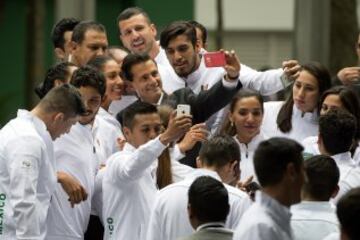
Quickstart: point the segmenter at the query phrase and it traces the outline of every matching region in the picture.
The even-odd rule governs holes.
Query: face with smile
[[[144,53],[149,54],[150,52],[157,44],[155,39],[157,32],[154,24],[149,23],[145,16],[141,14],[132,16],[128,19],[120,21],[118,25],[120,32],[120,38],[123,44],[127,49],[133,53],[144,54]]]
[[[238,139],[243,143],[247,143],[260,132],[260,127],[262,122],[263,116],[263,112],[261,104],[259,100],[254,95],[249,97],[244,97],[238,100],[235,105],[234,109],[230,113],[229,117],[231,122],[235,125],[236,130]]]
[[[296,80],[293,86],[293,97],[294,103],[299,110],[303,112],[312,112],[317,106],[318,101],[319,97],[319,85],[317,80],[315,77],[305,70],[301,70],[299,77]]]
[[[102,69],[106,80],[106,87],[105,96],[111,100],[112,101],[121,99],[124,83],[120,76],[120,68],[116,61],[114,60],[108,60],[104,65]]]
[[[200,49],[198,40],[196,44],[197,45],[193,46],[192,42],[188,39],[186,35],[180,35],[170,40],[168,45],[166,49],[165,49],[167,57],[170,63],[174,69],[177,74],[181,77],[186,77],[193,72],[199,67],[200,61],[199,53]]]
[[[156,104],[160,98],[162,91],[162,85],[160,76],[156,65],[152,59],[147,61],[136,64],[131,67],[131,71],[133,78],[131,83],[137,93],[139,97],[142,101],[147,102],[152,104]]]

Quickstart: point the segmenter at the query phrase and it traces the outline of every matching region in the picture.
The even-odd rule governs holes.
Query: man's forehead
[[[136,25],[137,24],[143,24],[150,25],[151,23],[149,19],[141,13],[134,15],[127,19],[126,19],[119,21],[119,26],[120,30],[122,30],[121,28],[124,23],[128,23],[130,22]]]
[[[169,42],[168,47],[175,47],[183,45],[190,45],[188,44],[192,45],[192,43],[190,39],[184,34],[181,34],[177,36],[170,39]]]
[[[161,124],[160,117],[160,115],[156,112],[152,113],[148,113],[136,114],[134,118],[134,123],[139,123],[136,125],[141,126],[157,125]]]
[[[152,59],[149,59],[149,60],[135,64],[131,67],[132,73],[135,74],[140,70],[150,70],[157,69],[157,65],[155,63]]]

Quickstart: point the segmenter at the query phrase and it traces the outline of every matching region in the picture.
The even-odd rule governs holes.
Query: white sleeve
[[[125,157],[124,159],[112,159],[113,161],[109,161],[109,165],[107,168],[111,178],[114,177],[120,183],[124,183],[136,180],[142,177],[143,173],[150,167],[153,162],[157,160],[158,156],[163,152],[166,146],[161,143],[158,137],[154,139],[141,146],[133,152]],[[124,156],[120,154],[119,156]]]
[[[37,186],[39,179],[39,173],[41,166],[42,149],[44,146],[38,138],[34,137],[23,137],[20,139],[16,139],[16,143],[10,144],[7,150],[9,156],[8,161],[10,182],[9,189],[9,200],[14,212],[14,219],[16,227],[16,233],[17,239],[40,239],[41,230],[42,224],[46,224],[44,222],[40,222],[40,217],[41,207],[37,199]]]
[[[285,88],[281,78],[283,74],[283,69],[274,69],[263,72],[257,71],[245,65],[241,64],[240,76],[240,80],[243,86],[243,88],[247,88],[255,90],[260,92],[260,94],[266,96],[271,95]]]
[[[170,158],[175,161],[178,161],[185,157],[185,156],[186,155],[181,152],[179,147],[178,144],[175,144],[173,148],[169,148]]]
[[[183,164],[177,161],[172,160],[171,163],[171,169],[173,180],[174,182],[178,182],[184,180],[186,176],[193,172],[194,170],[195,169],[191,167]]]

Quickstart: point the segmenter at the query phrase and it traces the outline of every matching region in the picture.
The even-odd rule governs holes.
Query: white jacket
[[[196,178],[202,176],[210,176],[216,179],[220,180],[220,178],[216,172],[204,169],[196,169],[185,178],[185,180],[169,185],[160,191],[157,196],[156,201],[152,210],[150,220],[147,237],[146,240],[163,240],[176,239],[187,236],[193,233],[194,231],[190,224],[187,213],[188,195],[188,191],[191,185]],[[225,186],[229,194],[230,211],[225,226],[231,229],[235,229],[242,215],[252,202],[245,193],[240,191],[240,190],[225,184]]]
[[[110,157],[105,168],[102,184],[103,200],[103,218],[105,231],[104,235],[104,239],[113,239],[120,240],[124,239],[139,240],[145,239],[150,211],[152,207],[157,190],[155,182],[151,175],[151,165],[163,151],[166,147],[159,141],[159,136],[136,149],[131,145],[126,142],[123,151],[116,153]]]
[[[56,184],[56,177],[53,146],[52,140],[43,121],[36,117],[26,110],[19,110],[17,117],[4,126],[0,133],[0,229],[0,239],[12,240],[13,239],[34,239],[38,240],[45,239],[46,229],[46,219],[51,198],[53,192]]]

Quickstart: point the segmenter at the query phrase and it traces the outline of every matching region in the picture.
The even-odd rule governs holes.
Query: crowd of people
[[[318,62],[300,63],[296,60],[283,60],[282,68],[258,71],[241,63],[237,53],[232,50],[219,50],[226,60],[223,66],[207,67],[205,60],[207,53],[207,29],[197,21],[174,21],[162,30],[157,41],[157,29],[146,12],[137,6],[122,10],[117,19],[120,39],[124,48],[109,46],[105,27],[99,22],[64,18],[54,25],[51,38],[58,61],[46,73],[44,79],[35,91],[41,101],[31,110],[18,110],[16,118],[8,122],[0,131],[0,239],[73,240],[89,239],[144,240],[208,240],[212,239],[237,240],[283,240],[360,239],[360,230],[356,219],[360,217],[360,99],[356,84],[360,79],[360,69],[353,67],[344,68],[332,78],[326,68]],[[286,89],[289,93],[285,100],[264,102],[265,97]],[[191,113],[181,113],[179,106],[188,105]],[[355,47],[360,50],[360,38]]]

